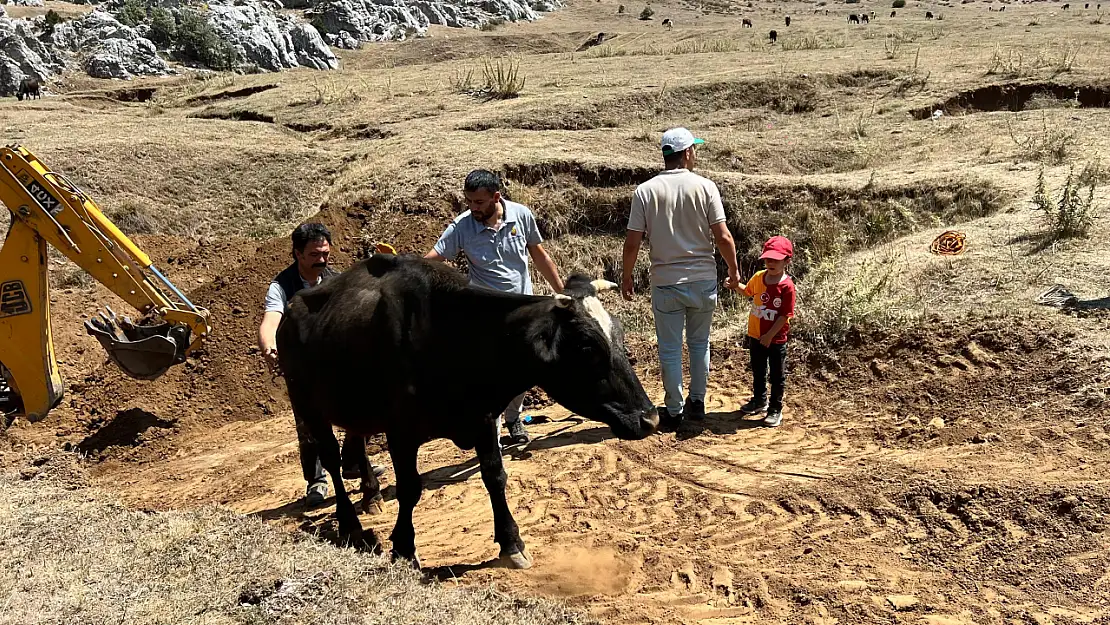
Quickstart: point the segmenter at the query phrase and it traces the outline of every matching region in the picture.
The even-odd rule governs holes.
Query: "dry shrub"
[[[1085,170],[1077,177],[1072,166],[1064,183],[1059,190],[1057,198],[1053,199],[1047,190],[1044,175],[1044,168],[1042,167],[1032,200],[1035,207],[1042,212],[1045,223],[1053,240],[1068,238],[1087,238],[1100,210],[1094,205],[1095,175]]]
[[[133,202],[126,201],[113,208],[104,208],[105,215],[126,235],[147,234],[155,234],[163,232],[163,224],[154,211]]]
[[[1051,164],[1059,164],[1065,162],[1077,147],[1078,141],[1077,133],[1061,125],[1055,125],[1050,126],[1047,122],[1047,116],[1043,110],[1041,114],[1042,120],[1041,130],[1025,136],[1017,135],[1011,118],[1007,118],[1006,122],[1009,135],[1019,149],[1019,157],[1025,161],[1043,162]]]
[[[806,278],[798,283],[798,317],[791,331],[811,349],[823,351],[845,345],[854,336],[865,336],[877,332],[893,330],[911,317],[904,310],[905,302],[897,295],[895,287],[900,272],[897,255],[890,251],[866,260],[847,271],[842,259],[828,259],[816,265]]]

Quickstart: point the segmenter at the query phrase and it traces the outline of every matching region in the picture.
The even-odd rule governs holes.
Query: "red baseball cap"
[[[774,236],[767,240],[763,247],[763,252],[760,259],[768,259],[781,260],[792,257],[793,253],[793,246],[790,240],[783,236]]]

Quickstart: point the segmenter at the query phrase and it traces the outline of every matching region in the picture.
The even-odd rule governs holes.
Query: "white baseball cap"
[[[687,129],[683,127],[678,127],[667,130],[663,135],[661,145],[662,151],[664,156],[669,156],[686,150],[696,144],[703,144],[704,140],[697,138]]]

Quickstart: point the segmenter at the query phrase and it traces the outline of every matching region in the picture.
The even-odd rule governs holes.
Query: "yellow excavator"
[[[208,311],[195,305],[155,267],[150,258],[131,241],[104,215],[95,202],[64,175],[52,171],[23,146],[14,145],[0,148],[0,201],[11,213],[10,227],[0,253],[0,430],[16,416],[36,423],[61,401],[65,389],[57,366],[51,331],[47,249],[48,243],[142,314],[135,323],[127,316],[118,317],[110,308],[84,323],[88,333],[98,339],[112,360],[125,374],[140,380],[154,380],[198,349],[211,331]]]

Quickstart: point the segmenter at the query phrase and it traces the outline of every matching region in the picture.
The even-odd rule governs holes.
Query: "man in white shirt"
[[[636,189],[632,203],[623,255],[623,296],[630,301],[633,291],[633,268],[645,235],[650,244],[652,303],[665,396],[665,407],[659,409],[661,422],[676,427],[685,416],[699,421],[705,414],[705,399],[710,358],[709,339],[712,317],[717,303],[717,279],[714,243],[728,266],[727,288],[736,288],[740,283],[734,240],[725,223],[726,217],[718,188],[713,182],[692,172],[696,159],[695,146],[704,142],[685,128],[673,128],[664,133],[661,145],[665,170]],[[683,404],[682,340],[684,326],[690,358],[690,378],[689,395]]]

